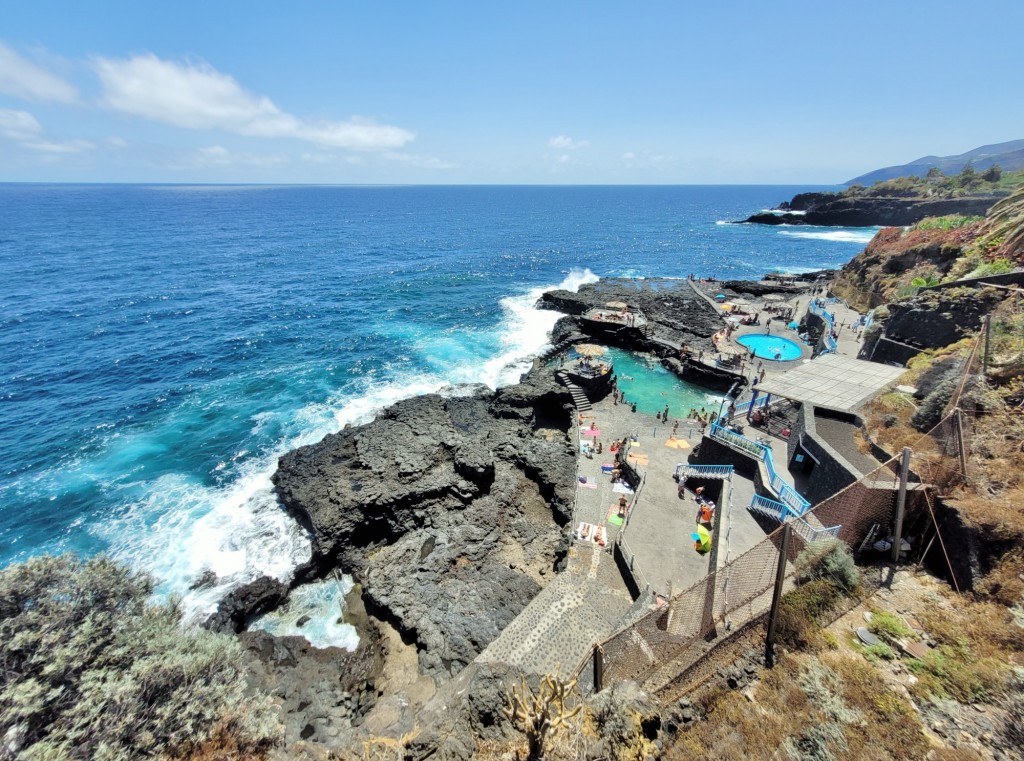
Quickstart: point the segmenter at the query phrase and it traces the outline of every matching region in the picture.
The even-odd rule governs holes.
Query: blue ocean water
[[[860,250],[874,231],[813,228],[774,228],[720,224],[773,205],[805,187],[283,187],[0,185],[0,431],[0,565],[45,551],[109,552],[161,577],[163,590],[182,592],[193,615],[210,611],[226,587],[265,573],[285,578],[310,552],[308,538],[278,507],[269,484],[279,454],[351,423],[368,421],[380,407],[405,396],[464,383],[506,384],[516,380],[558,316],[532,309],[539,292],[554,286],[573,287],[599,276],[684,276],[689,273],[745,278],[779,267],[795,270],[839,266]],[[190,591],[189,584],[207,568],[221,580],[213,589]]]

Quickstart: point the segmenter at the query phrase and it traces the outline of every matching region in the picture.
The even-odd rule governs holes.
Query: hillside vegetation
[[[958,174],[948,175],[937,169],[930,170],[924,177],[905,176],[887,180],[881,180],[869,186],[854,184],[841,193],[848,197],[948,198],[953,198],[978,195],[1006,195],[1024,184],[1024,171],[1004,172],[998,165],[979,172],[968,163]]]
[[[861,253],[842,268],[834,284],[835,293],[861,311],[913,295],[920,286],[937,284],[967,277],[978,277],[1009,272],[1024,264],[1024,185],[1019,185],[1012,194],[996,203],[985,217],[952,216],[926,219],[909,228],[891,227],[882,229]]]
[[[0,570],[0,759],[259,758],[277,742],[281,729],[268,698],[248,695],[241,647],[234,637],[204,630],[186,631],[180,627],[181,615],[176,605],[152,605],[153,580],[100,556],[84,562],[67,555],[35,558]]]

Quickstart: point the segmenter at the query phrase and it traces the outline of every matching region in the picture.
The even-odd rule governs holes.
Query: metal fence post
[[[788,551],[792,526],[787,521],[783,528],[782,544],[779,554],[779,558],[766,638],[765,662],[770,669],[774,664],[774,651],[773,651],[775,631],[777,623],[778,612],[785,576],[785,572],[788,559]]]
[[[989,360],[990,335],[991,331],[991,314],[986,314],[984,322],[984,348],[983,355],[982,376],[987,377],[988,364]],[[968,372],[970,371],[970,367],[968,367]]]
[[[593,665],[594,687],[594,692],[597,693],[601,692],[603,688],[604,678],[603,650],[600,645],[595,643],[593,647]]]
[[[904,447],[902,453],[899,488],[897,500],[893,547],[893,562],[898,564],[902,539],[902,534],[908,477],[912,452],[910,448]]]

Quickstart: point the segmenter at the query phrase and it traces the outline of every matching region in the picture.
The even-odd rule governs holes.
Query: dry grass
[[[908,660],[908,665],[919,679],[914,691],[923,698],[949,698],[968,703],[979,701],[990,702],[1003,696],[1009,683],[1012,665],[1021,664],[1021,654],[1024,650],[1024,629],[1017,625],[1010,610],[998,603],[984,600],[973,601],[958,595],[949,606],[931,606],[923,608],[918,612],[919,621],[939,646],[922,661]]]
[[[893,692],[880,674],[857,656],[837,653],[818,655],[784,655],[775,669],[768,671],[752,690],[752,701],[741,693],[713,690],[702,699],[708,720],[698,722],[680,734],[679,739],[665,754],[665,759],[714,759],[718,761],[740,761],[753,758],[813,758],[822,748],[835,759],[897,759],[901,761],[924,758],[930,748],[908,700]]]
[[[796,660],[784,656],[774,670],[767,672],[754,690],[755,701],[751,703],[741,694],[716,688],[702,693],[696,706],[707,717],[680,733],[677,740],[664,756],[669,760],[715,759],[719,761],[744,761],[749,758],[769,758],[782,744],[790,732],[808,725],[812,719],[808,698],[786,674],[798,668]]]

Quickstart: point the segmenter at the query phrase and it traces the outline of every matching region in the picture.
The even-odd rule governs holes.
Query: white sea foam
[[[504,315],[497,334],[498,353],[487,360],[446,367],[447,372],[407,375],[369,383],[360,391],[298,409],[285,421],[292,434],[284,436],[272,453],[240,463],[237,477],[223,487],[202,484],[179,474],[164,475],[154,482],[136,484],[142,495],[121,515],[96,525],[94,530],[110,542],[110,553],[154,574],[161,582],[160,595],[181,595],[186,621],[199,622],[215,610],[219,600],[231,589],[265,575],[287,582],[293,577],[295,567],[311,558],[311,537],[279,506],[271,480],[279,457],[287,451],[316,441],[348,424],[358,425],[371,421],[380,410],[407,397],[441,391],[460,393],[451,383],[484,384],[494,388],[517,382],[535,354],[548,344],[547,334],[560,314],[533,307],[545,288],[541,287],[500,300]],[[290,610],[297,604],[313,620],[305,627],[288,630],[291,613],[263,619],[259,626],[308,636],[318,646],[354,647],[357,641],[353,628],[335,624],[342,601],[329,584],[308,586],[292,592]],[[572,291],[599,278],[588,269],[573,269],[557,287]],[[253,432],[271,423],[279,413],[262,412],[252,416]],[[217,575],[215,584],[198,589],[190,588],[208,570]]]
[[[777,215],[787,214],[797,216],[804,216],[807,212],[803,210],[786,210],[775,208],[770,209],[762,209],[760,213],[776,214]]]
[[[353,581],[347,576],[339,580],[329,579],[301,586],[290,594],[287,608],[276,610],[259,617],[251,623],[250,629],[260,629],[278,636],[296,635],[305,637],[314,647],[321,648],[332,646],[341,647],[351,651],[357,648],[359,641],[357,630],[351,625],[343,622],[341,618],[344,608],[344,598],[354,587]],[[298,622],[304,617],[309,617],[300,627]]]
[[[826,267],[788,266],[781,266],[775,268],[776,271],[784,274],[797,275],[816,272]]]
[[[499,335],[500,349],[499,354],[485,362],[479,377],[469,382],[482,382],[494,389],[518,382],[519,377],[529,369],[532,357],[549,345],[548,334],[562,315],[553,311],[536,309],[535,304],[548,287],[539,287],[529,290],[526,294],[502,298],[500,303],[504,313],[504,317]],[[577,292],[581,285],[599,281],[598,277],[588,269],[573,269],[557,288]]]
[[[793,231],[785,230],[779,231],[779,234],[798,238],[829,241],[847,243],[866,244],[870,242],[875,234],[876,228],[862,231],[838,230],[825,232]]]

